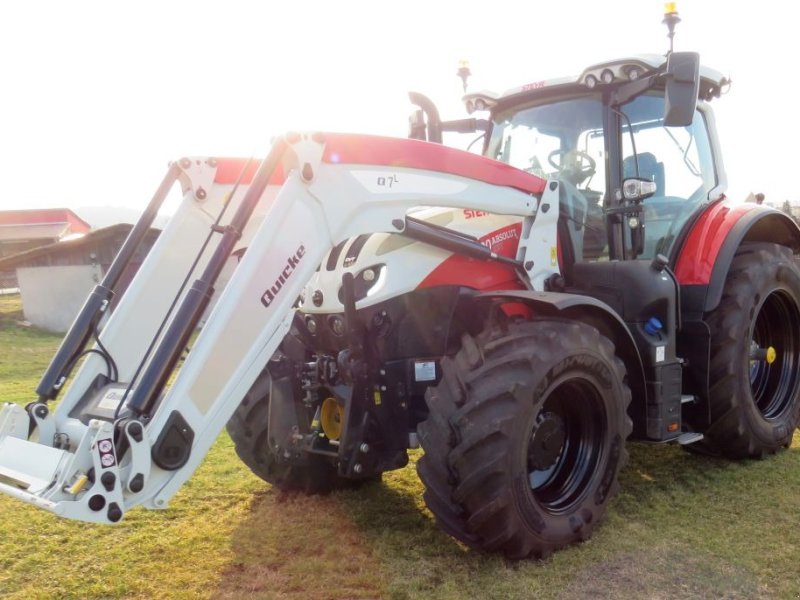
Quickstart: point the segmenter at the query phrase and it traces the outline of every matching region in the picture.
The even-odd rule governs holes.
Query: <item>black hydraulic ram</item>
[[[419,220],[412,217],[406,217],[405,221],[397,219],[393,223],[401,235],[456,253],[481,260],[492,260],[518,268],[524,267],[521,262],[505,256],[499,255],[475,238],[447,228]]]
[[[192,332],[196,327],[214,292],[213,286],[271,178],[282,158],[287,144],[282,137],[273,146],[269,154],[261,164],[253,180],[229,225],[222,229],[222,237],[200,278],[194,281],[170,325],[157,347],[127,405],[131,413],[137,417],[150,414],[162,390],[186,346]]]
[[[55,399],[63,383],[69,375],[69,371],[75,362],[75,357],[81,353],[92,336],[100,314],[104,311],[113,298],[115,286],[150,228],[161,206],[180,172],[179,166],[173,163],[142,215],[127,237],[101,282],[95,286],[75,319],[36,389],[40,402]]]

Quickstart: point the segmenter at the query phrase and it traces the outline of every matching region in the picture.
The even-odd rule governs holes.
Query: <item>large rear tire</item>
[[[790,249],[778,245],[747,243],[738,250],[727,277],[719,307],[706,316],[711,333],[710,395],[711,425],[705,433],[703,448],[730,458],[761,458],[790,444],[793,433],[800,420],[800,270]]]
[[[419,425],[420,441],[426,453],[418,462],[418,472],[426,488],[424,499],[442,529],[474,548],[504,553],[508,558],[543,557],[564,546],[586,539],[606,514],[608,504],[618,488],[617,475],[627,456],[624,443],[632,428],[626,411],[630,398],[624,364],[615,356],[613,343],[587,324],[556,320],[513,323],[504,331],[487,331],[475,338],[465,336],[459,353],[442,361],[443,377],[439,385],[428,389],[429,417]]]
[[[335,465],[321,456],[311,455],[305,457],[303,464],[287,461],[271,449],[268,442],[270,376],[265,369],[252,386],[227,424],[227,429],[234,443],[236,453],[254,474],[280,489],[287,491],[297,491],[309,494],[324,494],[336,489],[357,485],[364,482],[343,478],[338,475]]]

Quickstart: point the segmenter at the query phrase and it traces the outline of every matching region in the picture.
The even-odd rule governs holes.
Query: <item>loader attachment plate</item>
[[[40,494],[53,484],[65,457],[66,451],[12,437],[0,438],[0,482],[25,490],[32,494]]]

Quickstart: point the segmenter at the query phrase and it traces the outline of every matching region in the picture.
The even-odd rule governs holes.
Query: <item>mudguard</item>
[[[734,204],[727,201],[722,201],[710,205],[694,223],[675,261],[675,275],[681,286],[682,308],[685,319],[699,318],[703,313],[713,310],[719,305],[725,280],[736,252],[743,242],[765,242],[783,245],[792,249],[795,253],[800,252],[800,228],[788,215],[775,209],[754,204]]]
[[[646,419],[647,393],[643,362],[634,340],[626,324],[616,312],[607,304],[592,297],[575,294],[521,290],[486,291],[475,296],[475,300],[506,299],[525,304],[531,308],[536,315],[552,317],[574,319],[594,326],[615,344],[617,355],[625,362],[633,398],[629,408],[629,414],[642,422]]]

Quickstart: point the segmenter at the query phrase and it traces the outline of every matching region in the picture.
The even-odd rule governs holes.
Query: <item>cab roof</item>
[[[497,104],[516,97],[535,98],[539,96],[551,96],[560,92],[571,93],[612,85],[616,85],[665,72],[667,60],[666,56],[655,54],[645,54],[620,58],[592,65],[583,70],[579,75],[534,81],[507,90],[501,94],[486,90],[467,94],[463,97],[468,112],[487,109]],[[730,80],[717,71],[700,65],[700,78],[699,99],[707,101],[719,96],[723,88],[730,84]]]

